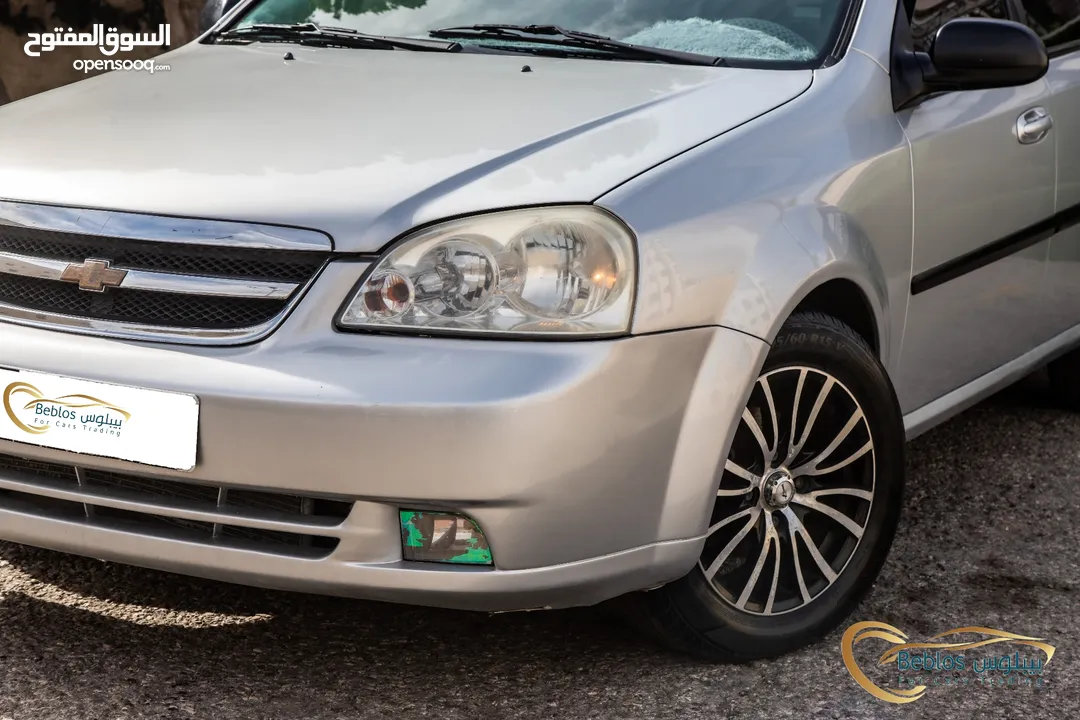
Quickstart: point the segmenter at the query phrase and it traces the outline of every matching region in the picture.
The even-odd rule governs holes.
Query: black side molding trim
[[[1032,226],[923,272],[913,277],[911,285],[911,294],[916,295],[925,292],[991,264],[1046,240],[1063,231],[1080,223],[1080,205],[1076,205]]]
[[[1060,213],[1056,216],[1059,220],[1057,228],[1057,232],[1061,232],[1079,224],[1080,224],[1080,205],[1076,205]]]

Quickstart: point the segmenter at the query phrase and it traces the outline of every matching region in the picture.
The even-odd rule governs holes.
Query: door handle
[[[1044,139],[1053,127],[1053,118],[1045,108],[1037,107],[1024,112],[1017,121],[1016,128],[1017,138],[1021,144],[1034,144]]]

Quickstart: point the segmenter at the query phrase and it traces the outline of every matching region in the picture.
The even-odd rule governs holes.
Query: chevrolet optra
[[[482,611],[558,608],[618,600],[647,629],[680,650],[715,659],[774,656],[819,638],[847,617],[881,570],[901,513],[906,441],[1046,363],[1058,395],[1080,408],[1080,207],[1080,5],[1042,0],[942,4],[879,0],[402,0],[371,3],[312,0],[234,1],[200,38],[161,57],[169,72],[113,72],[4,106],[0,122],[0,539],[121,562],[265,587]]]

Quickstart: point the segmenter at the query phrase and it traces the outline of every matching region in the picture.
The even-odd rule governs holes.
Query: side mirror
[[[926,79],[929,84],[944,84],[959,90],[970,90],[1025,85],[1041,79],[1048,71],[1049,59],[1045,45],[1035,32],[1026,26],[1012,21],[970,18],[952,20],[940,28],[930,49],[929,57],[932,64],[932,72]]]
[[[1049,62],[1047,50],[1043,42],[1034,31],[1022,24],[1010,21],[979,18],[961,18],[947,22],[938,31],[927,54],[900,47],[896,70],[903,75],[893,79],[897,90],[894,104],[898,110],[925,96],[939,92],[975,90],[1021,86],[1040,80],[1048,72]]]

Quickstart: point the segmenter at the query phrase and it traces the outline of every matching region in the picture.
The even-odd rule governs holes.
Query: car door
[[[897,114],[911,144],[914,179],[913,277],[897,381],[904,412],[911,412],[1003,365],[1030,350],[1040,333],[1031,325],[1038,312],[1050,238],[1036,234],[1055,211],[1055,133],[1040,133],[1035,119],[1048,111],[1048,86],[1045,80],[1019,87],[938,94]],[[1012,0],[958,3],[951,0],[917,0],[913,21],[913,34],[923,51],[940,25],[957,17],[978,16],[1014,20]],[[1026,129],[1018,136],[1018,122]]]
[[[1080,0],[1023,0],[1024,19],[1044,40],[1052,57],[1047,77],[1050,93],[1047,106],[1055,124],[1058,176],[1056,204],[1058,233],[1051,241],[1043,301],[1044,339],[1049,339],[1080,324]]]

